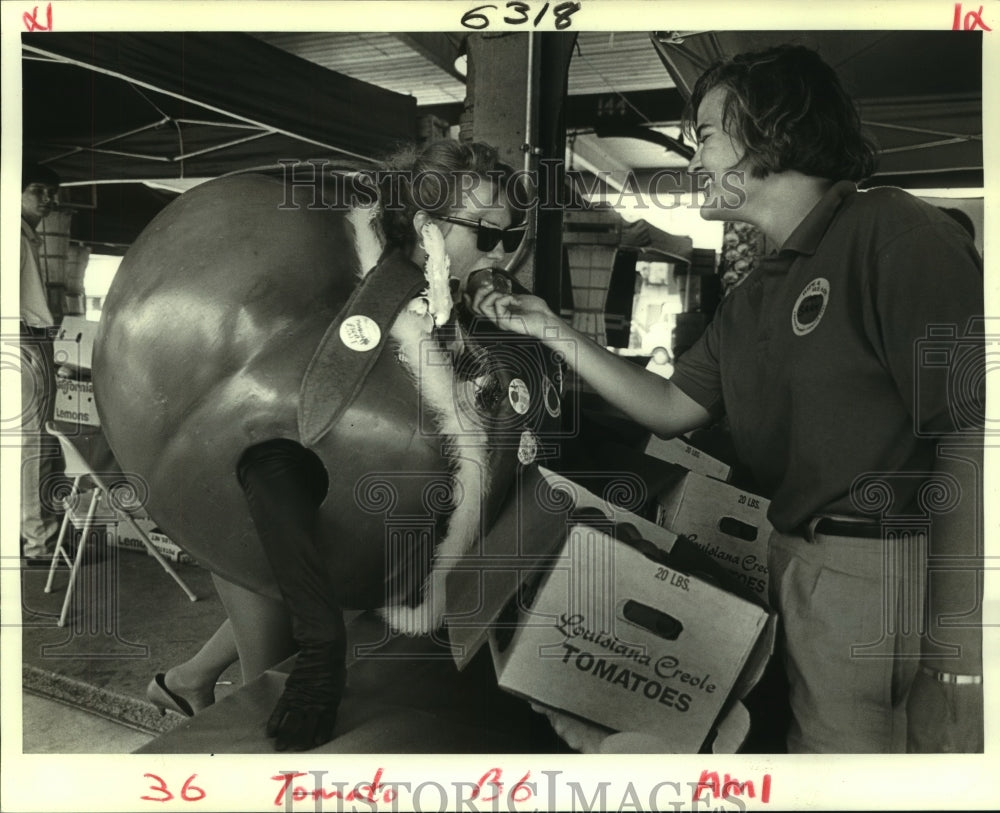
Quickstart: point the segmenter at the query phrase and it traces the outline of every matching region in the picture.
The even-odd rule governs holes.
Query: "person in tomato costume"
[[[379,173],[351,176],[354,206],[336,206],[265,176],[245,175],[210,181],[180,196],[150,224],[127,254],[109,294],[95,346],[94,389],[108,440],[123,469],[141,475],[148,484],[147,510],[168,535],[210,570],[230,618],[194,658],[154,677],[148,692],[154,704],[192,714],[211,703],[215,679],[238,655],[247,680],[297,651],[297,659],[267,728],[279,750],[311,748],[331,739],[345,682],[344,608],[378,609],[394,629],[411,635],[435,630],[445,618],[444,578],[453,559],[468,549],[497,516],[517,469],[533,462],[534,436],[553,415],[529,400],[557,375],[529,354],[498,355],[476,340],[466,293],[471,283],[508,287],[511,280],[492,271],[518,248],[524,234],[523,215],[511,205],[507,191],[517,178],[488,145],[442,141],[397,155]],[[388,532],[384,499],[414,520]]]

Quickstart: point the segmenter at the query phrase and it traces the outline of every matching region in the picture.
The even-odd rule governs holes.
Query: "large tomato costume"
[[[108,296],[94,350],[94,394],[109,443],[124,471],[140,475],[148,485],[147,509],[166,533],[213,573],[252,591],[286,599],[307,645],[323,638],[307,620],[338,609],[388,607],[388,619],[410,632],[426,631],[441,621],[441,602],[429,588],[434,557],[459,554],[491,524],[518,467],[532,462],[534,434],[558,416],[559,376],[536,346],[510,334],[514,352],[496,352],[503,339],[480,341],[452,323],[449,343],[420,307],[423,271],[392,249],[372,256],[363,220],[343,211],[290,205],[281,182],[249,174],[206,183],[182,195],[157,216],[128,251]],[[299,450],[303,464],[294,478],[273,492],[264,478],[254,486],[280,513],[293,503],[303,516],[277,528],[267,550],[261,516],[248,507],[247,454],[257,449]],[[325,651],[327,671],[302,672],[305,683],[326,679],[338,669],[338,654]],[[303,503],[295,503],[303,490],[315,493]]]

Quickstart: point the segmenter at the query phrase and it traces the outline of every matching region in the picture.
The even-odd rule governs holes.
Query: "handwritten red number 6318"
[[[154,774],[146,773],[144,777],[154,779],[159,783],[158,786],[154,785],[150,785],[150,789],[163,794],[160,798],[149,796],[141,796],[140,799],[157,802],[166,802],[174,799],[174,794],[168,789],[164,780],[160,777]],[[192,781],[196,778],[197,774],[193,774],[187,779],[181,789],[180,796],[183,801],[198,801],[206,797],[206,792],[199,787],[193,785]]]

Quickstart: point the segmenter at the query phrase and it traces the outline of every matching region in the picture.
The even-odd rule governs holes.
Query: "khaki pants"
[[[28,558],[51,556],[61,520],[54,507],[53,498],[58,489],[59,476],[64,468],[58,442],[45,431],[45,422],[53,416],[55,382],[51,342],[22,336],[21,341],[21,535],[25,541],[23,553]]]
[[[775,531],[771,538],[769,560],[772,605],[779,611],[793,720],[787,741],[790,753],[903,753],[906,749],[906,699],[919,664],[920,636],[926,569],[926,540],[913,537],[905,539],[865,539],[817,534],[815,543]]]

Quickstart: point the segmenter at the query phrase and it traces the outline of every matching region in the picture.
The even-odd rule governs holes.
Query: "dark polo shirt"
[[[902,473],[929,473],[934,465],[936,436],[955,432],[982,418],[982,342],[965,338],[970,318],[984,314],[982,262],[967,234],[948,215],[896,188],[879,188],[860,193],[851,181],[834,184],[789,237],[779,253],[768,258],[726,298],[701,340],[678,360],[672,382],[713,414],[727,413],[737,451],[771,500],[770,520],[778,530],[793,531],[812,516],[820,513],[860,514],[863,506],[853,504],[850,489],[860,475],[890,472],[896,510],[912,501],[923,479]]]

